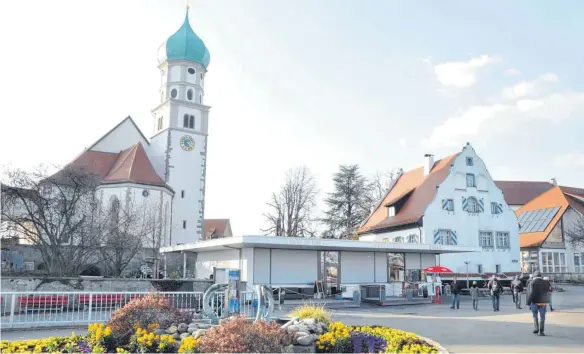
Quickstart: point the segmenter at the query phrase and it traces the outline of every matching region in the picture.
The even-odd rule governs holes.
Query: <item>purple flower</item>
[[[350,332],[350,338],[354,353],[361,353],[365,352],[370,353],[375,353],[384,352],[387,346],[387,342],[384,339],[374,335],[358,332]]]
[[[92,350],[88,345],[86,341],[80,341],[78,344],[79,351],[82,353],[92,353]]]

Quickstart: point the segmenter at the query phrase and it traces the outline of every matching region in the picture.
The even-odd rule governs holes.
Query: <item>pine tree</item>
[[[350,239],[354,237],[356,230],[362,221],[368,216],[369,210],[367,202],[368,185],[366,180],[360,173],[358,165],[340,165],[339,170],[333,175],[334,187],[334,192],[329,193],[325,201],[327,208],[323,221],[327,229],[323,236],[326,238],[333,238]]]

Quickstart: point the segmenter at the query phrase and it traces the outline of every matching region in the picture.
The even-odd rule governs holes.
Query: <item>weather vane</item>
[[[186,10],[188,12],[190,8],[189,3],[189,1],[187,0],[185,0]]]

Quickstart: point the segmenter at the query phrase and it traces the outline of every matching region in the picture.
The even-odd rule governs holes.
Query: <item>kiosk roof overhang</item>
[[[433,254],[475,252],[481,252],[483,248],[468,246],[437,245],[419,244],[375,242],[348,240],[273,236],[261,236],[245,235],[240,236],[216,239],[164,247],[159,250],[163,253],[182,252],[205,252],[231,249],[258,248],[302,250],[343,251],[370,252],[422,253]]]

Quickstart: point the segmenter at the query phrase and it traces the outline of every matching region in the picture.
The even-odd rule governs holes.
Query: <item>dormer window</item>
[[[395,216],[395,208],[394,206],[390,206],[389,208],[388,206],[388,217],[392,217]]]
[[[466,157],[466,165],[469,166],[473,166],[474,164],[473,158],[471,157]]]
[[[476,187],[475,179],[475,175],[470,173],[467,173],[466,176],[466,186],[469,187]]]

